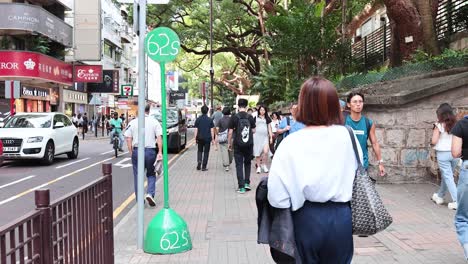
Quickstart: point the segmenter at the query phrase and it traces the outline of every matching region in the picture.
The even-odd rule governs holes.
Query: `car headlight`
[[[30,143],[35,143],[42,142],[43,138],[42,136],[39,136],[35,137],[29,137],[27,142]]]
[[[169,128],[167,131],[168,134],[173,133],[177,133],[178,131],[178,126],[174,126],[176,127]]]

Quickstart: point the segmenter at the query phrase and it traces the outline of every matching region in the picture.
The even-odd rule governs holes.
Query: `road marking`
[[[88,158],[84,158],[70,163],[64,165],[58,166],[55,168],[58,169],[62,168],[78,163],[89,159],[89,156]]]
[[[12,182],[9,183],[4,185],[0,186],[0,189],[10,186],[23,181],[30,179],[36,176],[34,175],[30,175],[32,176],[28,176],[19,180]]]
[[[110,150],[112,151],[109,151],[99,154],[102,155],[108,154],[114,152],[114,150]]]
[[[113,165],[120,167],[121,168],[133,167],[131,166],[133,166],[132,163],[124,163],[127,161],[131,160],[131,158],[125,158],[123,159],[117,163]]]
[[[129,204],[134,200],[135,200],[135,195],[133,192],[121,205],[114,210],[113,215],[113,219],[116,219]],[[169,165],[179,156],[188,150],[195,142],[195,140],[194,139],[189,142],[187,142],[188,146],[187,144],[186,148],[177,154],[168,161],[168,165]],[[147,184],[146,181],[144,185],[146,188]]]
[[[0,200],[0,205],[2,205],[9,202],[19,198],[36,190],[42,188],[59,181],[63,179],[67,178],[80,172],[88,169],[105,162],[116,158],[114,157],[110,158],[108,158],[90,165],[88,166],[77,170],[62,176],[43,184],[30,189],[11,197],[8,199],[1,201]],[[129,151],[122,153],[123,154],[129,153],[127,152]]]

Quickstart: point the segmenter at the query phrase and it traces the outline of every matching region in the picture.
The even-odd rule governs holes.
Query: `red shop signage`
[[[103,82],[103,78],[102,65],[75,65],[74,68],[74,82],[89,83],[101,83]]]
[[[9,78],[16,77],[31,78],[68,85],[71,86],[73,82],[72,69],[72,65],[48,56],[36,52],[16,51],[0,51],[0,78],[8,77]]]

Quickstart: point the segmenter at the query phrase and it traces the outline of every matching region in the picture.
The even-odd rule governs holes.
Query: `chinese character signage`
[[[74,68],[74,80],[75,82],[84,83],[102,83],[103,79],[103,76],[102,65],[75,65]]]
[[[65,63],[64,62],[42,54],[33,52],[15,51],[0,51],[0,77],[7,78],[17,77],[39,79],[47,82],[51,82],[63,84],[71,86],[73,82],[72,69],[72,65]]]
[[[88,92],[95,93],[119,93],[119,71],[117,70],[103,70],[103,82],[99,83],[89,83],[88,86]]]

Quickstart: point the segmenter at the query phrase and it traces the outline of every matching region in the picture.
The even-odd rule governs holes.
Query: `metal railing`
[[[468,0],[440,0],[437,12],[436,21],[435,20],[437,36],[438,40],[442,40],[448,38],[456,33],[464,31],[468,31]]]
[[[389,54],[391,42],[391,30],[389,24],[385,24],[379,28],[352,45],[352,56],[354,63],[358,66],[359,70],[367,70],[374,67],[381,65],[389,58]]]
[[[22,217],[12,223],[0,228],[0,264],[28,263],[49,264],[75,263],[114,264],[113,242],[112,189],[112,171],[111,164],[102,164],[103,176],[77,191],[51,204],[49,190],[35,190],[35,197],[36,211]]]

